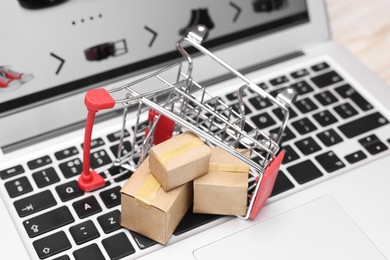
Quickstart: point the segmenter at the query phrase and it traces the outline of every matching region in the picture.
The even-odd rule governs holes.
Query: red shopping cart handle
[[[273,161],[269,167],[265,172],[263,175],[258,192],[253,205],[252,209],[250,213],[250,219],[253,220],[257,215],[260,210],[264,205],[267,199],[268,199],[272,192],[275,182],[277,176],[279,171],[280,166],[283,160],[285,154],[284,150],[280,151],[278,155]]]
[[[84,101],[88,111],[87,119],[86,123],[84,140],[83,151],[83,170],[78,180],[78,185],[81,190],[86,192],[95,190],[105,185],[105,179],[96,172],[90,169],[90,147],[92,135],[92,131],[95,118],[95,114],[100,110],[106,109],[113,108],[115,104],[115,101],[105,89],[101,88],[102,89],[94,89],[87,92]]]

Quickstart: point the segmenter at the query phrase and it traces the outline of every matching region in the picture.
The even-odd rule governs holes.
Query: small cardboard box
[[[149,161],[147,159],[142,163],[134,174],[130,178],[121,190],[121,204],[122,208],[121,219],[121,225],[131,230],[139,233],[162,244],[166,244],[177,226],[191,205],[193,200],[193,186],[192,182],[187,183],[168,192],[165,192],[149,170]]]
[[[210,167],[209,172],[194,181],[194,202],[193,213],[200,213],[217,214],[228,215],[245,215],[247,206],[248,184],[249,165],[243,162],[239,159],[220,148],[211,148]]]
[[[183,184],[191,181],[207,173],[210,155],[210,148],[206,145],[194,134],[190,132],[185,132],[170,139],[151,148],[149,155],[150,169],[155,177],[166,192]]]

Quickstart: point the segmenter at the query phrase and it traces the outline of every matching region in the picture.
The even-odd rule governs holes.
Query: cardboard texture
[[[194,134],[190,132],[185,132],[170,139],[151,148],[149,158],[151,171],[166,192],[183,184],[191,181],[207,173],[210,155],[210,148],[206,145]]]
[[[193,186],[192,182],[187,183],[168,192],[164,191],[151,173],[149,166],[149,161],[147,157],[144,161],[126,183],[121,190],[121,203],[122,207],[121,220],[121,225],[126,228],[139,233],[162,244],[166,245],[173,232],[191,205],[193,200]]]
[[[225,215],[245,215],[247,207],[248,181],[249,166],[239,159],[220,148],[211,148],[210,169],[207,174],[195,180],[194,181],[194,203],[193,212],[196,213],[218,214]]]

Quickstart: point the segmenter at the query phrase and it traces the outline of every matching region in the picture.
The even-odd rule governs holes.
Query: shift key
[[[359,135],[370,131],[380,127],[389,123],[387,119],[378,112],[376,112],[357,119],[348,123],[339,126],[340,131],[348,138],[352,138]]]
[[[23,222],[23,224],[30,238],[34,237],[52,230],[61,227],[70,223],[74,222],[74,219],[69,209],[65,206],[53,210],[45,213],[27,220]]]

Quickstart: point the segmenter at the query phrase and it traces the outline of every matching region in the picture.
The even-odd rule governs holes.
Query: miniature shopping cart
[[[184,58],[184,62],[176,63],[165,67],[140,79],[110,90],[96,89],[87,92],[85,102],[88,109],[88,116],[85,134],[83,172],[79,177],[79,187],[86,192],[104,186],[105,180],[97,173],[90,169],[90,146],[92,130],[95,115],[99,110],[112,108],[116,105],[122,107],[123,111],[122,127],[117,157],[114,162],[114,166],[134,171],[147,155],[149,150],[158,138],[164,137],[169,138],[169,133],[161,133],[168,130],[174,135],[187,131],[191,131],[198,135],[206,144],[222,148],[250,166],[247,214],[241,218],[253,219],[270,195],[284,154],[279,145],[289,117],[288,107],[295,101],[297,95],[294,89],[286,88],[275,97],[269,94],[202,46],[201,42],[207,35],[207,30],[204,26],[198,25],[188,32],[187,36],[175,45]],[[237,89],[238,109],[234,110],[231,106],[226,105],[221,98],[214,96],[192,78],[193,62],[183,45],[185,43],[194,47],[224,67],[234,76],[242,81],[241,86]],[[282,110],[284,117],[277,133],[266,133],[258,128],[245,118],[245,109],[242,97],[245,89],[255,92],[262,99],[267,99]],[[133,127],[134,133],[131,144],[131,152],[123,153],[124,141],[127,125],[128,108],[137,106],[136,121]],[[141,84],[154,85],[158,83],[164,86],[155,90],[144,93],[136,90],[137,86]],[[171,75],[172,70],[174,75],[173,79],[169,80],[163,75]],[[245,156],[249,151],[250,157]]]

